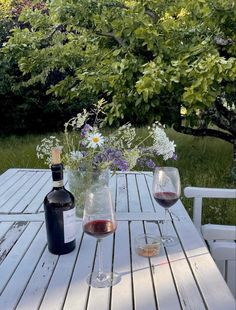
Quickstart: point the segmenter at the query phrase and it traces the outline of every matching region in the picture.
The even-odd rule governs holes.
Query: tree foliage
[[[77,104],[72,104],[69,106],[64,106],[52,95],[46,95],[47,85],[37,83],[29,87],[21,87],[22,83],[28,80],[29,76],[23,74],[20,70],[18,64],[18,60],[9,49],[10,56],[3,52],[3,48],[11,33],[13,28],[25,29],[28,25],[19,21],[19,16],[25,8],[33,11],[36,10],[46,13],[46,5],[44,2],[34,3],[29,0],[0,0],[0,113],[2,116],[0,124],[0,134],[20,134],[28,132],[33,133],[61,130],[65,121],[79,111]],[[51,122],[56,118],[58,122]],[[50,79],[54,78],[51,74]]]
[[[139,122],[150,122],[158,118],[169,125],[174,125],[177,130],[192,134],[216,136],[235,144],[235,161],[236,159],[236,123],[235,106],[236,82],[236,5],[234,0],[178,0],[140,0],[134,1],[86,0],[74,1],[50,0],[46,9],[28,8],[21,13],[19,21],[25,26],[16,27],[4,48],[5,55],[9,61],[16,60],[25,79],[14,87],[30,87],[39,83],[47,86],[48,93],[53,94],[66,103],[79,99],[89,103],[101,96],[107,100],[108,122],[110,124],[121,119],[135,119]],[[181,108],[186,110],[184,125],[181,115]],[[221,130],[207,129],[213,123]]]

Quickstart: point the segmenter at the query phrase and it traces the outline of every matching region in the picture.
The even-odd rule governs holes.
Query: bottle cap
[[[52,150],[52,164],[55,165],[60,164],[61,162],[61,148],[59,147],[53,147]]]

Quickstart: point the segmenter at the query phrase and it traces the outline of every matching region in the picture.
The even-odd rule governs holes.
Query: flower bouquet
[[[156,168],[155,160],[158,156],[162,156],[164,160],[171,158],[175,158],[175,146],[174,142],[169,140],[162,125],[156,122],[150,127],[148,127],[147,134],[144,138],[140,138],[135,128],[129,123],[124,125],[113,131],[106,134],[101,125],[102,123],[97,116],[103,111],[104,100],[99,100],[95,111],[91,114],[86,110],[78,114],[65,123],[64,133],[62,141],[54,136],[42,139],[41,144],[36,146],[37,157],[44,160],[46,164],[51,165],[51,148],[57,146],[61,146],[62,158],[63,163],[68,173],[68,179],[70,188],[76,199],[77,204],[82,205],[81,193],[89,186],[95,182],[107,183],[108,171],[123,171],[132,170],[138,165],[144,170]],[[94,120],[92,125],[88,122],[92,117]],[[144,145],[149,141],[148,146]]]

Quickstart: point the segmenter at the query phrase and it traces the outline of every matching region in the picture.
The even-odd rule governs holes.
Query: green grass
[[[43,136],[31,135],[25,136],[15,136],[0,138],[0,174],[9,168],[42,168],[43,166],[41,162],[40,163],[36,156],[35,146],[39,143]]]
[[[232,163],[232,155],[233,149],[232,145],[219,139],[207,137],[203,138],[189,136],[174,132],[173,130],[168,130],[168,136],[176,142],[176,149],[178,157],[177,161],[168,160],[166,163],[158,159],[157,165],[168,165],[175,166],[179,169],[181,176],[182,188],[189,186],[201,186],[212,187],[235,188],[236,184],[230,176],[230,171]],[[12,136],[5,138],[0,138],[0,174],[9,168],[46,168],[37,158],[35,152],[35,148],[44,136],[38,135],[28,135],[21,137]],[[220,199],[207,199],[203,214],[204,222],[214,222],[220,224],[236,224],[236,205],[235,200],[231,199],[224,200]],[[182,200],[186,208],[191,216],[191,210],[192,200],[182,196]],[[139,129],[139,136],[145,135],[145,129]]]
[[[176,141],[178,158],[175,165],[179,169],[181,177],[182,187],[190,186],[211,187],[234,188],[236,187],[236,182],[231,178],[230,171],[232,166],[233,150],[233,145],[219,139],[208,137],[203,138],[188,136],[171,131],[170,136]],[[204,223],[212,223],[236,225],[236,203],[235,199],[204,199],[203,218]],[[191,208],[193,201],[182,196],[182,198],[183,203],[191,216],[192,212]]]

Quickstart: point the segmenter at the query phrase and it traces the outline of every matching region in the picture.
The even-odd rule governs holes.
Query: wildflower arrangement
[[[59,145],[62,149],[62,159],[66,168],[76,170],[94,169],[103,170],[108,168],[114,171],[118,170],[122,171],[131,170],[137,165],[151,169],[155,168],[155,160],[157,156],[162,156],[164,160],[171,158],[175,159],[175,146],[174,142],[169,140],[162,125],[156,122],[148,129],[146,138],[140,139],[134,127],[129,123],[122,126],[111,133],[106,135],[102,133],[101,126],[99,126],[98,115],[101,111],[105,101],[101,99],[97,105],[98,109],[93,115],[89,114],[87,110],[83,110],[83,112],[78,114],[65,123],[63,142],[53,136],[42,139],[41,144],[36,147],[37,157],[44,160],[46,164],[50,165],[51,161],[51,148]],[[96,117],[92,126],[88,123],[90,116]],[[151,146],[146,147],[144,143],[151,140]]]

